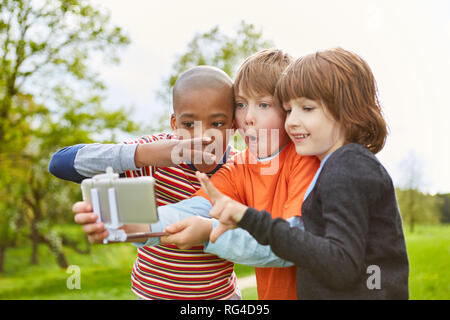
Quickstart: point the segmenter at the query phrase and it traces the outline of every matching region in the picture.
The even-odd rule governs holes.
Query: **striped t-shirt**
[[[184,251],[173,245],[164,245],[160,244],[150,247],[141,247],[137,249],[137,258],[134,264],[131,276],[132,291],[140,298],[147,299],[227,299],[234,295],[236,288],[236,278],[233,267],[233,263],[220,258],[214,255],[203,252],[203,246],[197,246]],[[125,172],[127,177],[152,176],[155,180],[155,190],[158,206],[162,206],[186,199],[200,189],[200,184],[195,175],[196,168],[188,164],[182,164],[172,167],[143,167],[138,170]],[[156,135],[145,136],[138,140],[129,143],[150,143],[154,141],[174,138],[171,134],[164,133]],[[234,153],[234,149],[226,154]]]

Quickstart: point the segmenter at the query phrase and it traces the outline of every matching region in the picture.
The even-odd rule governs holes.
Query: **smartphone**
[[[83,200],[92,204],[95,213],[99,213],[99,221],[103,222],[107,228],[117,228],[124,224],[150,224],[158,221],[158,217],[156,200],[154,188],[155,182],[152,177],[140,177],[128,179],[124,178],[121,179],[117,173],[113,173],[112,167],[108,167],[105,174],[96,175],[90,179],[86,179],[82,181],[81,185]]]

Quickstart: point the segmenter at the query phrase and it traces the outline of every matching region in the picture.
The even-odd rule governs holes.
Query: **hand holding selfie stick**
[[[113,172],[112,168],[108,167],[105,174],[100,174],[95,176],[91,179],[84,179],[81,185],[83,200],[92,203],[93,211],[98,214],[98,218],[97,222],[103,222],[108,233],[108,237],[103,240],[104,244],[110,243],[125,242],[133,239],[155,237],[163,236],[168,234],[164,232],[151,233],[153,232],[127,234],[124,230],[118,229],[125,224],[150,224],[158,221],[156,202],[154,191],[154,179],[151,177],[141,177],[130,179],[119,179],[119,175]]]

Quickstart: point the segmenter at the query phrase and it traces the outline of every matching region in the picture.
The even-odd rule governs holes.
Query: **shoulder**
[[[353,169],[350,171],[359,170],[368,170],[371,172],[380,170],[381,164],[374,154],[369,151],[368,149],[361,145],[356,143],[348,143],[331,154],[324,166],[324,168],[327,167],[327,170],[338,170],[340,171],[348,169]]]
[[[340,148],[330,155],[322,170],[320,179],[322,185],[339,185],[339,187],[357,187],[366,190],[370,190],[374,191],[377,187],[381,187],[387,184],[392,184],[390,176],[376,157],[368,149],[361,145],[356,143],[349,143]]]

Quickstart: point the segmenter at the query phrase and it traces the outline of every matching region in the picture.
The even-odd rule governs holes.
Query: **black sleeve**
[[[316,277],[332,288],[344,288],[353,284],[358,278],[364,266],[366,240],[368,232],[369,208],[373,198],[377,193],[377,175],[378,169],[374,161],[362,161],[356,157],[344,157],[340,159],[329,159],[321,174],[315,187],[319,193],[322,204],[322,214],[324,226],[324,236],[317,236],[308,231],[290,227],[287,221],[279,218],[273,220],[269,213],[264,211],[259,212],[252,208],[248,209],[238,225],[251,233],[260,244],[270,245],[274,253],[280,257],[294,263],[300,268],[305,268]]]

